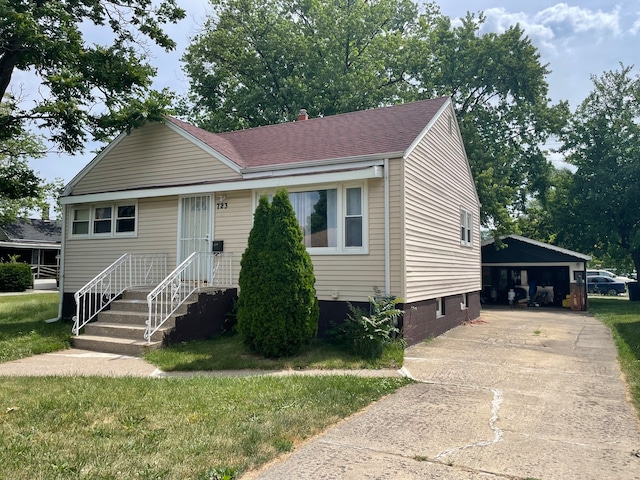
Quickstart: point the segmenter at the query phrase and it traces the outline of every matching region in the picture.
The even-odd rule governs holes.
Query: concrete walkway
[[[603,480],[640,480],[640,437],[638,420],[632,407],[616,359],[616,352],[609,330],[594,318],[580,313],[542,309],[483,310],[481,322],[458,327],[431,341],[407,349],[403,371],[371,371],[349,372],[364,375],[407,375],[418,381],[380,401],[299,447],[291,454],[244,476],[242,480],[380,479],[473,480],[478,479]],[[193,373],[162,373],[140,358],[102,354],[73,349],[0,364],[0,375],[85,375],[186,376]],[[199,375],[248,375],[256,372],[198,372]],[[301,372],[261,372],[274,375],[297,374]]]
[[[456,328],[426,344],[407,349],[404,371],[419,382],[387,397],[299,448],[287,458],[247,475],[242,479],[412,479],[465,480],[478,479],[625,480],[640,479],[640,437],[637,418],[627,398],[610,331],[594,318],[578,313],[537,309],[484,311],[481,318],[485,322]]]

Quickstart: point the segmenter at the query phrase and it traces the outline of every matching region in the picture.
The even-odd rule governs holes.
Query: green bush
[[[404,312],[396,307],[403,300],[393,297],[369,297],[372,312],[369,316],[360,308],[348,302],[349,309],[351,310],[344,322],[334,327],[332,332],[335,339],[351,348],[356,355],[368,360],[374,360],[380,358],[386,345],[396,342],[404,342],[400,337],[400,331],[398,327],[398,320]]]
[[[311,259],[302,242],[303,235],[286,190],[278,190],[270,206],[266,197],[261,198],[254,219],[254,226],[250,234],[248,246],[243,255],[239,280],[238,327],[247,345],[265,357],[278,357],[294,355],[299,352],[300,348],[317,334],[319,311],[314,284],[315,280]]]
[[[33,277],[30,266],[24,263],[0,263],[0,292],[20,292],[32,287],[33,285]]]

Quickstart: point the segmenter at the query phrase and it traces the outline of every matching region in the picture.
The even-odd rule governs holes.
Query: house
[[[0,262],[7,262],[16,257],[18,262],[29,263],[36,279],[56,278],[58,271],[58,263],[61,246],[61,222],[44,219],[27,219],[21,218],[9,224],[0,227]]]
[[[286,187],[304,232],[305,243],[314,265],[320,310],[320,331],[326,330],[331,321],[344,319],[348,311],[346,301],[367,306],[375,292],[404,299],[403,332],[410,345],[479,316],[481,281],[479,219],[479,202],[450,98],[441,98],[320,118],[309,119],[304,110],[295,122],[215,134],[171,117],[118,136],[67,185],[60,200],[65,209],[61,316],[70,317],[91,301],[73,299],[77,291],[95,298],[120,295],[113,289],[106,295],[85,284],[124,255],[134,255],[132,270],[174,269],[196,252],[215,257],[191,261],[202,272],[189,274],[200,286],[236,288],[241,256],[245,249],[258,197]],[[215,280],[210,273],[212,267],[217,271]]]
[[[517,235],[509,235],[501,239],[501,245],[496,248],[495,238],[482,242],[482,269],[483,299],[490,304],[507,304],[509,291],[513,290],[517,300],[524,302],[527,298],[537,305],[561,307],[568,306],[575,310],[587,310],[587,300],[585,280],[587,261],[592,260],[590,256]]]

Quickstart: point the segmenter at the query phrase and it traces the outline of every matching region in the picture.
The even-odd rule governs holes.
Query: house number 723
[[[226,202],[220,202],[222,203],[217,203],[217,209],[227,209],[228,207],[228,203]]]

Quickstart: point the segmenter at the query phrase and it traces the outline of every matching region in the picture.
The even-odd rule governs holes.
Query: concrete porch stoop
[[[96,321],[87,324],[79,336],[73,337],[72,343],[75,348],[93,351],[133,356],[142,356],[146,351],[162,347],[165,337],[175,328],[176,318],[185,315],[191,305],[197,303],[197,296],[181,305],[178,309],[152,337],[151,343],[144,339],[148,314],[147,296],[151,290],[137,289],[124,292],[122,298],[112,302],[109,309],[99,313]]]

